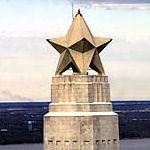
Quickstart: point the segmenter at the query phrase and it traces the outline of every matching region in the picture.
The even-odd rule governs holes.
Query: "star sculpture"
[[[94,37],[90,31],[85,21],[80,12],[80,10],[78,10],[78,12],[73,20],[73,21],[66,36],[58,38],[48,39],[47,40],[60,54],[60,56],[55,75],[60,75],[64,72],[71,67],[74,73],[75,72],[84,75],[88,74],[88,69],[89,67],[97,72],[101,75],[105,75],[104,70],[102,63],[100,59],[99,54],[111,41],[113,39],[108,38]]]

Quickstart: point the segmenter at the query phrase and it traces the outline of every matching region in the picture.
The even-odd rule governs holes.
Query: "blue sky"
[[[71,4],[70,0],[55,1],[53,0],[1,0],[0,3],[0,84],[0,100],[12,101],[21,100],[46,100],[50,99],[50,88],[51,78],[55,71],[59,55],[45,40],[47,38],[56,37],[65,35],[72,21]],[[142,1],[133,0],[129,1],[122,1],[118,0],[114,1],[108,0],[110,1],[92,0],[85,0],[87,1],[76,0],[74,3],[74,15],[76,12],[79,6],[83,15],[93,34],[96,36],[108,37],[113,38],[113,42],[100,54],[107,74],[109,76],[111,87],[111,95],[112,99],[150,99],[149,91],[150,91],[150,43],[149,44],[150,36],[150,3],[148,0]]]

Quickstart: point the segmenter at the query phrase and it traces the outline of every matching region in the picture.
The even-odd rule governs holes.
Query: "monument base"
[[[44,118],[44,130],[45,136],[44,134],[45,139],[44,144],[44,150],[119,150],[119,140],[118,121],[118,117],[116,113],[112,112],[60,112],[51,112],[47,114],[46,114]]]
[[[75,75],[73,76],[59,76],[53,77],[52,81],[51,90],[51,101],[49,113],[44,116],[44,150],[119,150],[119,140],[118,119],[118,115],[112,111],[112,105],[110,101],[110,92],[108,80],[108,76],[98,76],[94,75],[90,76],[84,75]]]

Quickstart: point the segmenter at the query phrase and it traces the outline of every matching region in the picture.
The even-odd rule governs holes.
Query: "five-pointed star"
[[[88,70],[89,67],[94,70],[100,74],[104,74],[104,69],[100,59],[99,54],[111,41],[113,39],[108,38],[104,38],[94,37],[93,36],[88,27],[84,19],[80,13],[81,12],[78,12],[73,20],[72,24],[66,36],[58,38],[50,39],[46,40],[60,53],[60,56],[55,75],[59,75],[71,67],[72,68],[74,72],[78,72],[80,74],[87,74]]]

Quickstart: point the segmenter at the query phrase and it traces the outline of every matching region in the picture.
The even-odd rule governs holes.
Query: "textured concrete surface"
[[[44,150],[119,150],[119,142],[118,119],[118,115],[112,111],[112,106],[110,100],[110,92],[108,80],[108,76],[84,75],[79,75],[63,76],[61,75],[53,77],[52,82],[52,86],[51,90],[51,94],[52,92],[50,109],[49,113],[45,115],[44,120]]]
[[[119,143],[118,130],[118,126],[117,115],[94,115],[76,116],[78,115],[72,116],[63,116],[63,114],[60,115],[62,116],[55,116],[50,114],[45,117],[45,133],[49,133],[50,134],[46,134],[45,149],[46,150],[118,150]]]
[[[96,76],[78,75],[75,75],[71,76],[59,76],[53,77],[52,82],[53,82],[51,86],[51,102],[53,103],[69,102],[84,103],[103,102],[110,102],[110,88],[108,82],[108,77],[106,76]]]

